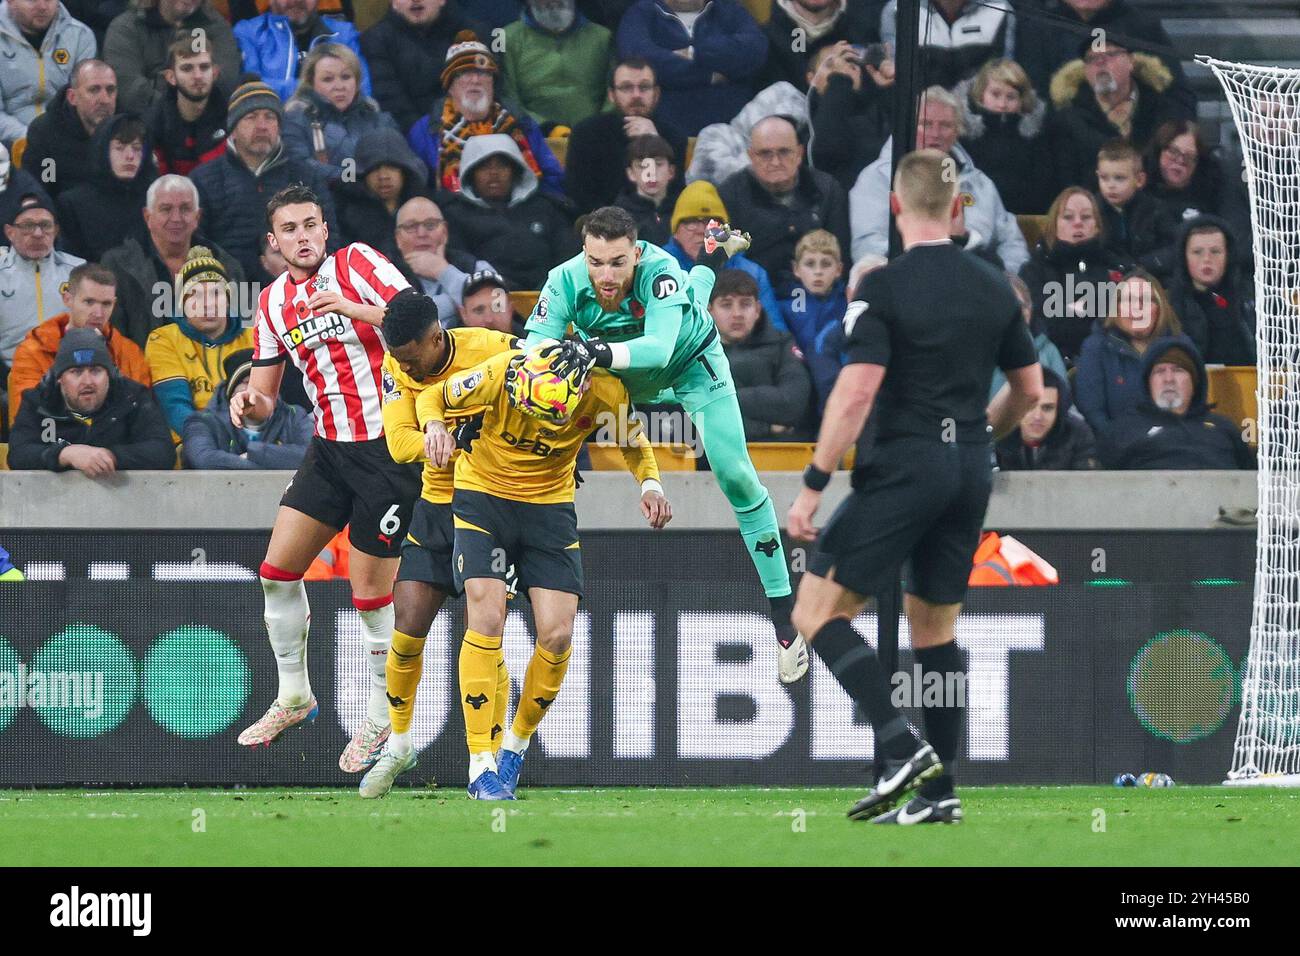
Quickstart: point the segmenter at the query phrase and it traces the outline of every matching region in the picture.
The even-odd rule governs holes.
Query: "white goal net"
[[[1300,786],[1300,70],[1253,66],[1202,58],[1225,88],[1240,140],[1251,205],[1257,317],[1259,442],[1257,561],[1250,645],[1242,687],[1242,708],[1228,784]]]

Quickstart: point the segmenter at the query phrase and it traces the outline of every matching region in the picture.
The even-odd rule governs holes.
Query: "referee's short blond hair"
[[[936,149],[922,149],[907,154],[900,162],[894,177],[894,189],[905,212],[930,220],[949,221],[951,214],[951,206],[957,190],[957,167],[952,157]]]

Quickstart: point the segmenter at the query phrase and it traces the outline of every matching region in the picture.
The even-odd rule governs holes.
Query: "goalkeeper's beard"
[[[631,290],[633,280],[629,279],[622,283],[612,297],[607,299],[598,286],[594,287],[598,304],[606,312],[615,312]]]

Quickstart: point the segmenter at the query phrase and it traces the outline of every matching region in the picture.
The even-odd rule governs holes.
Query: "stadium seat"
[[[546,143],[556,157],[562,168],[565,164],[567,154],[567,150],[569,139],[567,136],[563,137],[553,137],[546,138]]]
[[[1250,422],[1248,434],[1252,445],[1258,444],[1257,368],[1253,366],[1208,366],[1207,370],[1208,382],[1208,399],[1214,406],[1213,411],[1227,418],[1245,429],[1245,423]]]
[[[27,138],[23,137],[16,140],[10,149],[10,153],[12,165],[17,168],[22,168],[22,160],[27,144]]]
[[[814,447],[813,443],[795,442],[752,442],[747,445],[751,460],[758,471],[802,471],[811,461]]]
[[[8,443],[0,443],[0,470],[7,470],[8,466],[7,465]]]
[[[681,168],[685,169],[689,169],[695,149],[697,141],[697,137],[692,136],[687,139],[685,165]]]
[[[526,318],[532,313],[540,295],[540,290],[531,291],[516,291],[510,293],[511,306],[515,312]]]
[[[696,461],[694,448],[681,444],[657,444],[653,446],[660,471],[696,471]],[[592,442],[587,445],[590,454],[593,471],[620,471],[627,469],[619,446],[615,444],[599,444]]]
[[[769,21],[771,14],[771,9],[773,0],[741,0],[742,5],[754,18],[760,25],[764,25]]]
[[[1028,247],[1031,252],[1045,231],[1047,215],[1016,215],[1017,222]]]

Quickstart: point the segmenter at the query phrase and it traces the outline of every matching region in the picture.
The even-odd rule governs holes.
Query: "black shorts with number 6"
[[[408,533],[401,549],[401,561],[396,580],[421,582],[432,586],[446,595],[460,595],[463,590],[455,581],[453,573],[453,520],[451,504],[435,504],[421,497],[415,504],[414,513]]]
[[[485,577],[508,581],[512,567],[517,575],[519,590],[525,593],[533,587],[582,595],[583,575],[575,509],[573,503],[539,504],[515,501],[475,491],[456,489],[453,500],[454,530],[454,572],[456,584],[462,588],[467,579]]]
[[[338,442],[314,436],[298,470],[282,497],[280,504],[303,513],[333,528],[340,529],[350,525],[348,539],[354,547],[367,554],[382,558],[397,558],[410,524],[414,502],[421,492],[420,465],[394,463],[383,438],[358,442]]]

